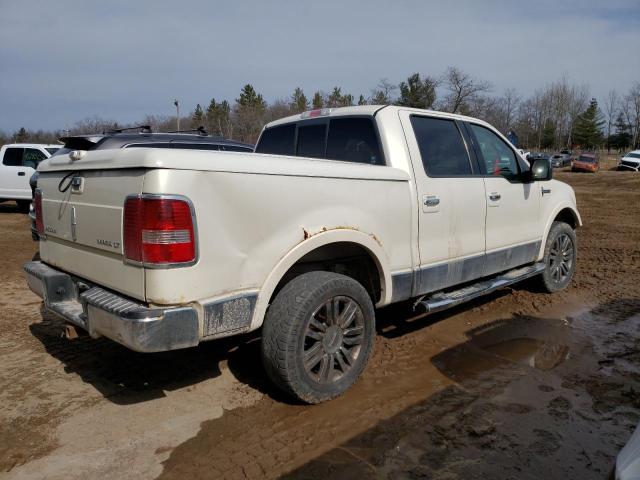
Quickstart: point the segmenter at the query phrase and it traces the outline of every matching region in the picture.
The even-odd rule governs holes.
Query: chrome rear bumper
[[[89,286],[65,273],[55,269],[39,261],[25,263],[24,267],[29,288],[43,299],[46,309],[88,332],[94,338],[105,336],[133,350],[141,352],[154,352],[185,348],[197,345],[200,340],[200,328],[196,309],[190,306],[159,308],[148,307],[112,292],[96,286]]]

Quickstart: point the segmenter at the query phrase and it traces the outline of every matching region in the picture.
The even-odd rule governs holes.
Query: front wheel
[[[554,222],[550,230],[545,246],[544,260],[545,268],[538,278],[539,284],[545,292],[552,293],[561,290],[567,287],[573,277],[576,268],[577,250],[577,243],[574,229],[569,225],[563,222]]]
[[[319,403],[340,395],[355,383],[364,369],[372,350],[375,327],[374,308],[370,297],[362,285],[349,277],[335,273],[318,271],[306,273],[291,280],[278,294],[267,312],[262,331],[262,356],[267,374],[274,383],[287,393],[307,403]]]

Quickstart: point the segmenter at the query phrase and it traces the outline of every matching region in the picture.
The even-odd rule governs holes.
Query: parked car
[[[0,149],[0,202],[9,201],[16,201],[20,210],[24,213],[28,213],[30,201],[32,197],[29,180],[40,162],[55,153],[61,147],[59,145],[17,143],[4,145]]]
[[[227,139],[220,136],[209,136],[201,126],[199,129],[168,133],[152,132],[150,126],[139,126],[98,134],[67,136],[59,139],[63,144],[62,148],[58,147],[55,155],[66,155],[75,150],[86,151],[125,148],[159,148],[209,150],[218,150],[232,152],[253,152],[254,145]],[[38,235],[35,224],[35,214],[32,207],[29,211],[32,219],[31,231],[33,240],[38,242]],[[29,183],[33,193],[37,187],[38,175],[37,170],[30,178]]]
[[[375,308],[411,299],[417,310],[428,313],[445,309],[530,277],[549,293],[566,288],[576,269],[576,228],[581,224],[572,187],[553,179],[548,161],[525,162],[495,128],[481,120],[452,114],[393,106],[359,106],[306,112],[269,123],[262,132],[254,154],[145,148],[92,151],[55,156],[41,164],[35,203],[41,260],[25,264],[28,287],[43,298],[45,307],[95,337],[105,336],[139,352],[152,352],[191,347],[201,342],[261,329],[262,360],[269,378],[287,393],[310,404],[325,401],[342,393],[359,378],[371,354],[375,332]]]
[[[550,161],[550,155],[546,153],[542,152],[533,152],[528,155],[527,159],[531,162],[537,160],[543,160]]]
[[[594,173],[599,170],[599,162],[596,153],[584,153],[580,154],[578,158],[572,162],[571,172],[589,172]]]
[[[626,154],[621,158],[617,168],[619,170],[632,170],[637,172],[640,171],[640,150],[636,150],[630,152]]]
[[[560,152],[560,153],[553,154],[550,158],[551,163],[553,168],[563,168],[567,166],[571,166],[572,162],[572,156],[568,153],[564,153]]]
[[[614,476],[615,480],[640,480],[640,425],[639,425],[625,446],[617,456]]]

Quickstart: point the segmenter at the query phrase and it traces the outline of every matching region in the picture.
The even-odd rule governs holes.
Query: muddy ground
[[[106,340],[61,338],[62,322],[42,312],[39,300],[25,288],[20,265],[34,255],[27,219],[6,202],[0,206],[0,478],[275,478],[344,478],[525,479],[532,478],[606,479],[616,454],[640,419],[640,174],[602,171],[595,175],[559,173],[557,177],[574,185],[585,226],[580,230],[578,272],[570,289],[555,296],[531,292],[524,286],[504,290],[474,303],[430,317],[414,317],[405,306],[379,310],[375,354],[361,381],[341,399],[313,407],[291,403],[268,384],[261,368],[256,335],[204,344],[198,348],[160,354],[137,354]]]

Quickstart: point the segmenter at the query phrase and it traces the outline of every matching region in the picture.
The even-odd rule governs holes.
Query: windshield
[[[591,163],[595,163],[595,158],[590,156],[580,156],[579,159],[580,162]]]
[[[46,151],[50,153],[48,154],[54,155],[59,149],[59,147],[54,147],[50,148],[45,148]]]
[[[640,153],[629,153],[624,157],[627,158],[636,158],[640,159]]]

